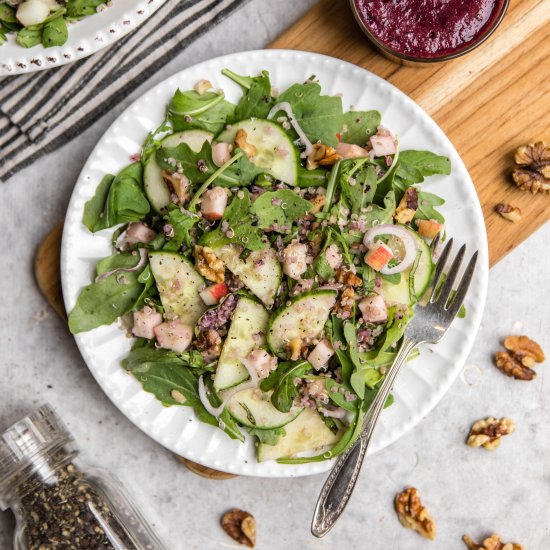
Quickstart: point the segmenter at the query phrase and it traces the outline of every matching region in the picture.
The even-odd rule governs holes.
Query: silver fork
[[[436,343],[440,341],[455,318],[464,300],[474,273],[478,252],[473,254],[459,283],[454,294],[453,287],[466,251],[466,245],[462,246],[451,265],[448,273],[444,276],[444,268],[451,251],[453,240],[449,239],[437,263],[431,286],[425,294],[428,298],[416,306],[414,316],[406,328],[402,342],[393,364],[389,369],[377,394],[364,418],[362,431],[355,444],[338,458],[327,479],[319,496],[313,517],[311,531],[317,537],[322,537],[330,531],[344,510],[351,496],[360,472],[361,466],[379,417],[396,378],[412,349],[423,343]]]

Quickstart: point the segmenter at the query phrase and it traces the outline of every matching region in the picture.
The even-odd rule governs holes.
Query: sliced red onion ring
[[[96,277],[95,281],[96,283],[114,274],[122,272],[132,272],[137,271],[144,267],[146,263],[147,259],[147,250],[143,248],[138,249],[140,258],[138,263],[134,266],[130,268],[118,268],[111,271],[106,272]]]
[[[225,401],[218,407],[213,407],[210,402],[208,398],[205,385],[203,380],[203,376],[201,376],[198,381],[198,390],[199,398],[204,407],[209,413],[215,417],[219,417],[222,413],[225,407]]]
[[[287,102],[282,102],[277,104],[269,111],[267,118],[268,120],[273,119],[277,112],[284,111],[287,115],[290,123],[298,135],[301,141],[306,147],[305,154],[308,155],[313,151],[313,146],[311,142],[307,137],[305,133],[298,123],[292,109],[291,105]]]
[[[346,410],[342,408],[330,409],[324,408],[320,408],[320,412],[326,417],[341,419],[345,418],[347,414]]]
[[[364,245],[368,248],[372,248],[376,236],[383,235],[392,235],[398,238],[402,241],[405,252],[405,256],[401,262],[395,266],[390,268],[386,266],[379,271],[385,275],[390,275],[403,272],[413,264],[417,253],[417,243],[415,238],[410,231],[402,227],[391,224],[382,224],[369,229],[365,234],[363,240]]]
[[[247,370],[250,376],[250,383],[254,384],[254,386],[257,386],[259,379],[256,369],[254,367],[247,357],[240,357],[239,359],[243,365]]]

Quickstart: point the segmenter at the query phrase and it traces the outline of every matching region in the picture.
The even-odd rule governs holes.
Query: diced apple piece
[[[184,352],[191,343],[193,336],[193,327],[185,324],[178,320],[171,321],[165,322],[153,328],[159,346],[166,349],[172,350],[178,353]]]
[[[343,143],[339,143],[336,148],[336,153],[344,159],[365,157],[369,157],[369,152],[365,149],[357,145],[353,144]]]
[[[442,229],[444,225],[432,219],[430,220],[417,220],[416,223],[418,227],[418,231],[419,235],[426,238],[431,239],[435,238]]]
[[[212,159],[215,164],[220,167],[228,161],[231,157],[231,145],[228,143],[221,142],[219,143],[214,143],[212,146]]]
[[[155,309],[146,305],[142,310],[136,311],[133,314],[134,325],[132,331],[135,336],[150,339],[155,337],[154,328],[163,323],[163,316]]]
[[[313,366],[315,370],[319,370],[325,366],[334,354],[334,350],[331,344],[326,338],[320,341],[310,353],[307,358],[307,361]]]
[[[156,237],[157,233],[146,225],[140,222],[133,222],[128,225],[126,233],[126,242],[129,244],[145,243],[149,243]]]
[[[228,194],[225,188],[217,186],[212,189],[205,192],[201,200],[201,212],[204,217],[211,220],[218,220],[222,218],[226,208],[228,200]]]
[[[217,283],[206,288],[199,293],[200,297],[207,306],[211,306],[217,304],[223,296],[227,295],[229,291],[228,286],[224,283]]]
[[[380,242],[376,242],[373,246],[375,247],[368,251],[364,258],[364,262],[371,267],[376,271],[380,271],[384,267],[386,266],[393,257],[393,253],[391,249],[385,244]]]
[[[284,259],[283,264],[283,272],[289,277],[293,279],[299,279],[307,270],[307,247],[305,244],[294,241],[284,249],[283,255]]]
[[[393,136],[389,135],[375,135],[371,136],[369,140],[373,150],[375,156],[379,157],[381,156],[392,155],[396,153],[396,144]]]
[[[388,317],[388,310],[384,299],[381,295],[373,293],[362,299],[359,303],[359,308],[363,315],[363,319],[367,322],[378,323],[387,321]]]

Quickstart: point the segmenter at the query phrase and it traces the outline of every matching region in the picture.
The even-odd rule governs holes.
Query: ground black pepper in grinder
[[[11,508],[16,516],[17,524],[14,537],[14,550],[166,550],[114,478],[99,470],[81,466],[77,457],[78,451],[71,435],[50,406],[46,405],[9,428],[0,437],[0,509]]]

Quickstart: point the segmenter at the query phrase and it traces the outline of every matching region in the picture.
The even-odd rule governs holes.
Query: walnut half
[[[497,366],[505,375],[522,380],[533,380],[536,376],[535,372],[531,367],[536,363],[544,362],[545,356],[541,346],[526,336],[508,336],[504,342],[504,346],[510,352],[497,352],[495,357]]]
[[[426,508],[422,504],[417,489],[413,487],[409,487],[396,496],[395,501],[395,507],[397,514],[399,520],[404,527],[412,529],[416,531],[421,535],[433,541],[436,535],[436,525]]]
[[[533,194],[540,192],[550,192],[550,149],[545,141],[541,141],[521,147],[515,152],[515,161],[517,166],[514,170],[512,174],[513,179],[517,186],[524,190],[529,191]]]
[[[198,245],[194,246],[194,254],[196,266],[199,273],[209,280],[218,283],[224,282],[225,276],[225,263],[215,255],[212,249]]]
[[[487,419],[479,420],[473,424],[467,439],[468,446],[475,447],[483,447],[489,450],[495,450],[500,444],[501,437],[512,433],[515,429],[515,423],[510,419],[505,417],[500,419],[496,419],[492,417],[488,417]]]
[[[227,534],[237,542],[250,548],[254,548],[256,541],[256,529],[255,518],[248,512],[237,509],[232,509],[223,515],[221,522],[223,528]]]
[[[509,204],[499,203],[495,208],[496,212],[497,212],[504,218],[515,223],[516,222],[522,220],[522,213],[520,209]]]
[[[524,550],[523,546],[519,544],[515,543],[502,543],[499,535],[494,534],[490,537],[486,538],[483,542],[479,544],[474,542],[468,535],[463,535],[463,540],[467,546],[469,550]]]

